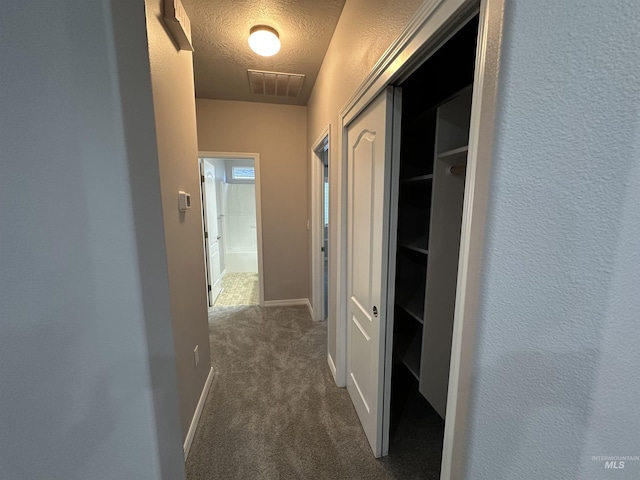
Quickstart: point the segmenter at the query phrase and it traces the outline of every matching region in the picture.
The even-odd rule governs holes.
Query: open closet
[[[406,446],[406,435],[418,436],[424,458],[415,460],[432,473],[439,473],[447,397],[463,204],[477,36],[479,18],[475,16],[450,37],[442,46],[408,77],[398,85],[402,90],[400,155],[394,161],[391,190],[396,192],[392,194],[389,269],[389,301],[394,303],[386,326],[393,331],[390,401],[389,453],[391,458]]]

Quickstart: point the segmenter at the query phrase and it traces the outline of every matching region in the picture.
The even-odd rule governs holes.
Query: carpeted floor
[[[214,304],[215,307],[224,306],[257,305],[259,300],[258,273],[226,273],[222,279],[222,290]]]
[[[217,308],[211,312],[209,322],[214,378],[186,464],[188,480],[221,479],[257,479],[261,480],[282,479],[438,479],[440,441],[418,432],[411,416],[405,416],[392,431],[391,456],[377,461],[373,456],[346,390],[335,386],[326,362],[326,322],[312,322],[307,307],[264,308],[257,306]],[[409,396],[395,406],[398,411],[413,401]]]

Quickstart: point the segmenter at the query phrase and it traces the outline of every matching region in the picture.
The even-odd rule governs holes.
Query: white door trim
[[[470,412],[472,379],[475,368],[475,340],[477,329],[476,319],[479,305],[485,224],[488,198],[491,192],[491,176],[498,86],[500,74],[500,63],[503,33],[505,0],[483,0],[481,5],[478,41],[473,92],[464,204],[463,211],[450,369],[447,403],[441,479],[463,478],[467,460],[468,418]]]
[[[260,162],[260,157],[259,153],[234,152],[199,151],[199,158],[206,158],[233,159],[251,159],[254,161],[255,179],[256,213],[256,223],[257,245],[259,296],[259,305],[264,306],[264,285],[263,262],[262,231],[261,189]]]
[[[407,76],[423,63],[452,33],[451,27],[470,18],[477,12],[481,0],[428,0],[423,2],[400,35],[385,52],[358,88],[339,113],[340,120],[347,125],[385,88],[402,77]]]
[[[441,479],[463,478],[466,461],[465,447],[469,433],[466,429],[469,411],[476,328],[476,317],[480,286],[480,270],[483,254],[484,223],[490,182],[494,129],[493,121],[496,109],[503,24],[504,0],[428,0],[421,5],[403,32],[383,55],[363,82],[339,113],[337,145],[341,156],[337,176],[339,207],[335,213],[338,242],[333,249],[338,266],[336,290],[337,298],[336,318],[337,336],[336,342],[335,377],[338,387],[346,384],[346,349],[347,301],[346,297],[347,207],[347,160],[346,127],[385,87],[409,75],[447,39],[455,28],[479,11],[480,18],[466,182],[458,273],[458,280],[443,454]]]
[[[328,125],[313,144],[311,150],[311,163],[310,167],[311,175],[311,230],[312,274],[312,291],[313,319],[317,321],[322,319],[322,278],[321,274],[323,266],[323,256],[320,248],[323,242],[323,228],[321,227],[322,217],[320,214],[322,206],[322,199],[323,193],[319,186],[321,181],[324,177],[319,155],[318,150],[322,148],[325,143],[325,138],[330,146],[331,141],[330,134],[330,125]]]

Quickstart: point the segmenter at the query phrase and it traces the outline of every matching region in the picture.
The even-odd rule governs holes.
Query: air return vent
[[[252,94],[269,96],[294,98],[299,96],[304,82],[305,75],[253,70],[248,70],[248,76],[250,88]]]

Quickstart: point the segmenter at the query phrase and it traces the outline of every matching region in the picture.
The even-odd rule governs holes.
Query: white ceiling
[[[190,19],[194,49],[194,66],[196,97],[201,98],[306,105],[331,38],[345,2],[344,0],[182,0]],[[300,96],[296,98],[274,97],[250,94],[247,69],[263,70],[306,75]],[[279,33],[282,46],[280,52],[271,57],[261,57],[250,50],[247,42],[250,28],[258,23],[274,27]]]

